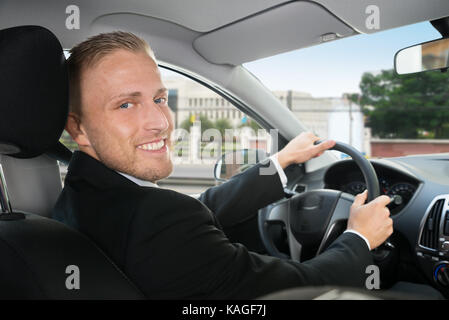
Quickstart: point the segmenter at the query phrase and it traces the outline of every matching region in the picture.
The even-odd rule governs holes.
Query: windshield
[[[419,154],[449,152],[449,76],[438,71],[398,76],[393,70],[395,53],[402,48],[442,37],[429,22],[425,22],[368,35],[359,35],[255,61],[243,65],[251,72],[285,104],[302,123],[320,137],[333,139],[351,144],[370,158],[391,157]]]

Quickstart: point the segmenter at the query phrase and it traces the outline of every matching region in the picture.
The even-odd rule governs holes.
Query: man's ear
[[[76,113],[70,112],[69,111],[67,122],[65,128],[65,130],[69,133],[72,138],[80,147],[83,146],[90,146],[90,143],[87,135],[84,129],[84,127],[81,123],[81,121],[80,117]]]

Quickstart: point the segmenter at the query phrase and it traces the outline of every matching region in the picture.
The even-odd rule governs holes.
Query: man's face
[[[98,63],[82,72],[80,89],[82,110],[81,125],[84,129],[86,141],[85,147],[80,145],[80,149],[102,162],[110,168],[144,180],[156,181],[166,177],[171,173],[173,167],[170,157],[170,135],[173,129],[172,115],[167,103],[167,91],[162,82],[158,68],[153,59],[144,52],[132,52],[124,50],[117,50],[100,59]]]

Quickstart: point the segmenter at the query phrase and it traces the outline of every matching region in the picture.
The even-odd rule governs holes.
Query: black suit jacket
[[[201,195],[201,201],[174,191],[152,187],[142,187],[122,176],[86,154],[78,151],[74,154],[69,166],[64,188],[58,200],[53,213],[54,218],[84,233],[102,248],[148,298],[180,298],[243,299],[254,298],[278,290],[297,286],[314,285],[335,285],[363,287],[366,279],[365,269],[372,261],[371,255],[364,241],[356,235],[349,233],[342,234],[321,256],[303,263],[298,263],[250,252],[241,244],[230,242],[220,226],[229,226],[248,219],[246,212],[252,212],[281,198],[284,192],[278,175],[259,175],[259,164],[221,185],[210,189]]]

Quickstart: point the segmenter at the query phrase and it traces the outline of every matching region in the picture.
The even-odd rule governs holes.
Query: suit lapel
[[[109,168],[101,162],[81,151],[75,151],[71,159],[68,169],[66,180],[74,182],[80,180],[84,180],[98,188],[104,189],[121,186],[121,187],[126,186],[139,186],[130,180],[119,174],[115,171]]]

